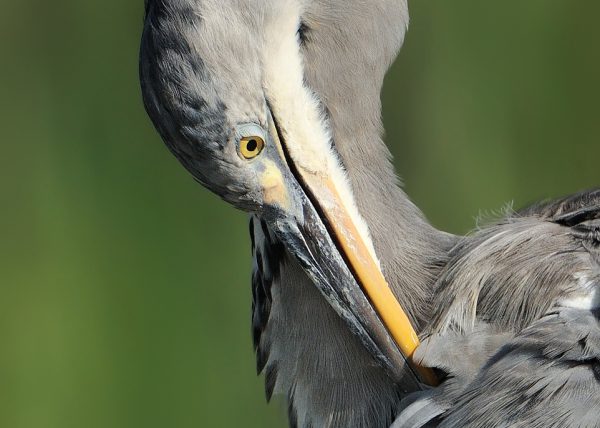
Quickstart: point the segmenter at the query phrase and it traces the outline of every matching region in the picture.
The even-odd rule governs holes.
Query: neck
[[[304,18],[308,29],[306,33],[307,42],[302,51],[305,82],[321,101],[336,149],[345,167],[358,210],[368,226],[383,272],[395,295],[418,330],[429,317],[432,285],[452,239],[449,235],[439,232],[429,224],[421,212],[408,198],[401,188],[391,161],[391,154],[381,138],[382,131],[380,94],[385,74],[401,46],[408,21],[406,1],[386,1],[379,5],[381,9],[374,10],[369,2],[356,4],[352,10],[339,6],[344,12],[331,17],[324,2],[314,2]],[[382,38],[380,28],[397,28],[393,36]],[[343,51],[339,46],[347,44],[350,39],[357,42]],[[353,22],[361,22],[361,26],[349,25]],[[319,17],[313,23],[311,16]]]
[[[377,363],[329,305],[293,258],[285,253],[282,245],[275,241],[266,226],[255,218],[251,222],[255,268],[253,279],[253,325],[258,371],[264,371],[267,399],[274,393],[287,397],[290,426],[371,427],[386,427],[391,424],[400,398],[397,387],[385,371]]]
[[[265,370],[267,398],[274,392],[287,396],[290,420],[300,426],[354,426],[387,427],[393,420],[401,396],[398,386],[377,363],[324,299],[296,262],[284,252],[283,247],[273,239],[266,227],[255,220],[253,226],[255,262],[261,267],[254,274],[254,311],[253,318],[259,371]],[[398,298],[418,329],[430,316],[429,302],[438,267],[442,265],[447,241],[425,222],[414,206],[407,202],[403,193],[393,184],[385,195],[377,192],[382,182],[374,178],[372,186],[360,179],[360,189],[370,196],[359,209],[371,228],[372,237],[384,271]],[[379,223],[374,223],[367,214],[373,211],[379,213]]]
[[[450,235],[439,231],[429,224],[422,213],[408,198],[398,184],[398,180],[391,165],[389,152],[377,135],[362,137],[371,142],[369,152],[359,156],[362,162],[356,162],[356,155],[349,146],[339,146],[338,150],[346,166],[358,209],[368,225],[376,252],[380,260],[383,273],[389,283],[396,298],[407,313],[418,333],[432,315],[431,300],[434,284],[440,269],[444,265],[447,252],[454,241]],[[377,170],[373,169],[370,165],[378,165]]]
[[[381,107],[379,95],[382,81],[368,82],[358,84],[352,80],[357,78],[343,73],[328,76],[321,71],[327,67],[319,63],[320,57],[307,62],[305,72],[311,88],[323,101],[336,149],[345,168],[357,208],[367,225],[384,274],[398,300],[418,331],[429,318],[431,313],[430,303],[433,284],[440,268],[444,263],[447,251],[453,242],[452,236],[437,230],[426,220],[424,215],[410,200],[400,186],[391,159],[391,155],[380,134],[383,128],[380,117]],[[353,90],[351,97],[335,90],[352,86]]]
[[[301,426],[353,426],[386,427],[391,424],[401,398],[398,386],[378,364],[329,305],[295,261],[271,235],[265,225],[254,219],[252,227],[256,268],[254,275],[254,327],[259,371],[265,370],[268,398],[274,392],[287,396],[291,421]],[[385,275],[395,294],[419,331],[431,314],[430,302],[434,281],[443,262],[451,239],[428,224],[419,210],[409,200],[399,187],[386,149],[378,135],[378,127],[374,126],[369,134],[365,129],[347,131],[354,132],[356,145],[369,141],[372,149],[374,140],[378,145],[363,156],[350,147],[338,146],[338,151],[348,170],[349,179],[361,214],[367,223]],[[384,165],[375,171],[364,166],[369,165]],[[349,156],[362,159],[361,163],[352,162]]]
[[[385,72],[400,46],[407,21],[405,2],[387,1],[380,3],[384,10],[374,9],[369,2],[357,3],[349,10],[342,1],[335,0],[339,13],[331,14],[331,2],[313,2],[303,17],[306,42],[302,49],[305,83],[322,102],[336,148],[345,167],[358,210],[366,222],[385,276],[418,332],[431,315],[430,302],[434,283],[452,241],[451,237],[434,229],[398,185],[388,149],[381,140],[380,101],[379,96]],[[291,426],[386,427],[390,425],[401,397],[398,386],[377,363],[328,304],[297,264],[269,235],[268,229],[254,221],[254,259],[259,267],[254,273],[254,327],[259,371],[265,370],[268,398],[274,391],[288,396]],[[397,36],[387,39],[379,38],[381,28],[398,28]],[[359,40],[363,42],[346,50],[339,49],[340,40]],[[345,19],[362,25],[340,25]],[[382,50],[373,52],[374,45]]]

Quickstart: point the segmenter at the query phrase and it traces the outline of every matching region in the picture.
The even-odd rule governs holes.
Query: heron
[[[598,349],[600,191],[589,191],[512,214],[464,238],[435,229],[401,189],[382,135],[380,92],[385,74],[400,49],[408,23],[408,8],[405,0],[352,1],[332,0],[146,0],[140,59],[140,77],[145,108],[166,145],[195,179],[227,202],[249,213],[253,260],[252,328],[259,372],[264,372],[267,400],[274,394],[286,396],[291,426],[375,427],[456,424],[477,416],[468,406],[483,409],[481,389],[499,385],[498,376],[507,382],[497,388],[498,396],[520,397],[521,403],[529,402],[525,395],[569,400],[575,388],[584,385],[587,398],[580,407],[599,404]],[[537,416],[507,405],[484,412],[472,424]],[[500,370],[515,360],[530,364],[528,380],[545,379],[548,385],[525,389],[518,370]],[[567,383],[554,382],[543,371],[557,370]],[[561,336],[558,324],[575,331]],[[492,405],[504,403],[496,397]]]

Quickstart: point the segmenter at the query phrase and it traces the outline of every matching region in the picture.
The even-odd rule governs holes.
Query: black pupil
[[[256,150],[258,145],[257,141],[254,139],[252,139],[248,141],[247,146],[247,150],[252,152]]]

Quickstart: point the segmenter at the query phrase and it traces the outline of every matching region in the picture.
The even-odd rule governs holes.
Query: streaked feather
[[[595,300],[600,287],[600,190],[592,190],[528,208],[466,238],[453,251],[453,256],[438,284],[440,288],[437,305],[446,305],[430,327],[430,335],[416,352],[415,358],[426,366],[435,367],[447,374],[441,387],[404,399],[395,427],[416,427],[427,426],[460,427],[518,426],[527,427],[599,427],[600,421],[600,302]],[[593,296],[586,301],[590,308],[564,307],[565,303],[578,302],[572,297]]]

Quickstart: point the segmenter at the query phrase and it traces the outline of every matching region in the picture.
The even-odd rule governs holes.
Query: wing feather
[[[501,221],[483,228],[461,241],[452,251],[450,261],[439,279],[435,307],[443,308],[429,326],[428,336],[414,356],[425,365],[436,368],[447,377],[439,387],[405,399],[394,427],[422,427],[426,426],[463,427],[515,426],[520,427],[600,427],[600,188],[529,207],[508,215]],[[583,301],[590,307],[570,303]]]

